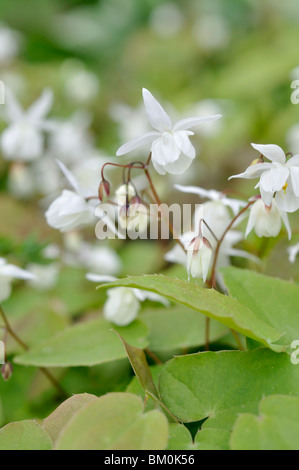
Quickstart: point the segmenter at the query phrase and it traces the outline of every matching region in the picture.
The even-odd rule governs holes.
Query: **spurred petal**
[[[169,173],[175,175],[180,175],[184,173],[190,166],[194,160],[183,154],[182,153],[178,160],[172,163],[167,163],[169,164],[164,165],[164,169]]]
[[[151,132],[143,135],[121,146],[118,150],[116,154],[117,156],[121,156],[130,152],[140,147],[149,145],[150,144],[156,139],[160,137],[160,133],[156,132]]]
[[[293,213],[299,209],[299,197],[296,196],[294,192],[291,179],[289,177],[288,184],[288,185],[285,190],[278,191],[275,197],[276,202],[278,207],[281,211]]]
[[[156,161],[159,164],[163,166],[169,163],[175,162],[179,157],[181,153],[180,149],[176,143],[174,136],[168,132],[164,132],[161,137],[153,142],[152,147],[152,162]]]
[[[144,103],[148,118],[152,127],[160,132],[169,131],[172,129],[172,122],[170,118],[163,108],[159,103],[148,90],[144,88],[143,91],[143,95]]]
[[[283,211],[280,211],[280,215],[285,226],[288,234],[288,238],[290,241],[292,237],[292,233],[290,224],[287,213]]]
[[[190,141],[189,136],[194,134],[193,133],[180,131],[174,133],[174,138],[177,145],[184,154],[190,158],[193,159],[196,157],[196,153],[194,148]]]
[[[271,161],[283,164],[286,162],[286,157],[284,152],[279,146],[275,145],[265,145],[251,144],[253,148],[266,157]]]
[[[275,193],[273,192],[280,191],[284,187],[289,176],[290,171],[287,167],[279,164],[274,163],[269,171],[264,172],[261,177],[260,183],[260,187],[265,191],[271,193]]]
[[[45,89],[42,93],[38,100],[30,107],[26,113],[27,118],[34,121],[38,121],[43,119],[49,112],[51,109],[53,105],[53,94],[52,90],[48,89]]]
[[[179,121],[174,125],[173,130],[176,131],[183,130],[187,130],[192,128],[204,122],[209,122],[214,121],[219,119],[223,116],[219,114],[220,115],[214,115],[198,117],[194,117],[183,119]]]
[[[269,207],[271,206],[273,198],[274,193],[263,190],[265,189],[261,186],[257,185],[260,189],[262,199],[266,206],[267,205]]]

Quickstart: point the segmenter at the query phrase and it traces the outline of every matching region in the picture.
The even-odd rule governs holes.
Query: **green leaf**
[[[299,286],[293,283],[259,274],[253,271],[239,269],[232,267],[221,269],[225,283],[229,290],[230,294],[242,303],[247,306],[262,320],[277,330],[283,333],[280,343],[286,345],[290,345],[294,340],[299,339],[298,304],[299,304]]]
[[[150,397],[163,408],[164,408],[169,415],[176,421],[176,419],[160,400],[159,396],[158,391],[152,377],[150,369],[148,365],[144,351],[140,349],[134,347],[130,345],[118,334],[118,335],[124,346],[133,369],[136,376],[139,382],[145,393],[146,397]]]
[[[162,450],[166,448],[168,439],[168,423],[166,417],[160,412],[155,410],[145,414],[143,412],[143,404],[141,399],[134,395],[123,393],[112,393],[99,398],[88,404],[76,414],[62,432],[55,447],[55,448],[61,450]]]
[[[177,418],[184,422],[194,422],[209,418],[203,425],[202,429],[222,429],[226,431],[231,430],[238,414],[242,412],[257,412],[258,404],[263,397],[274,394],[299,395],[299,368],[291,364],[289,354],[277,354],[265,348],[253,351],[244,352],[234,351],[227,351],[215,353],[209,352],[174,358],[165,365],[160,374],[160,396],[164,403]]]
[[[73,416],[75,414],[89,403],[97,398],[96,396],[88,394],[81,394],[73,396],[64,402],[47,418],[43,422],[43,427],[54,443],[56,442],[60,434],[62,429],[66,426]]]
[[[243,414],[236,421],[231,438],[231,448],[234,450],[299,450],[299,397],[277,396],[270,396],[261,401],[259,409],[259,416],[255,416],[250,414]]]
[[[23,421],[9,424],[0,430],[0,450],[52,450],[52,443],[46,431],[42,429],[38,423],[34,421]]]
[[[145,309],[141,316],[142,320],[148,325],[150,331],[149,336],[149,348],[154,351],[171,351],[178,348],[182,349],[192,347],[201,346],[205,344],[205,316],[199,314],[196,311],[182,305],[175,305],[167,309],[163,308],[149,308]],[[224,336],[229,330],[219,322],[211,320],[210,327],[210,342],[213,342]]]
[[[129,326],[116,328],[115,326],[101,318],[97,320],[79,324],[68,328],[54,337],[42,343],[14,359],[16,363],[24,365],[32,365],[38,367],[62,367],[91,366],[127,357],[121,343],[111,330],[113,328],[127,340],[134,345],[138,347],[143,348],[147,346],[148,342],[146,338],[148,333],[147,327],[141,321],[137,320],[130,324]]]
[[[150,275],[145,276],[127,278],[99,287],[102,288],[109,288],[117,286],[124,286],[145,289],[162,295],[176,302],[180,303],[212,318],[233,329],[244,335],[256,340],[276,351],[280,351],[284,348],[273,344],[278,341],[282,333],[278,331],[258,318],[255,314],[244,305],[232,298],[221,294],[214,290],[209,290],[185,281],[166,277],[162,275]]]
[[[195,437],[194,442],[192,442],[192,438],[190,432],[184,425],[172,424],[170,426],[170,435],[168,445],[168,450],[229,450],[229,444],[230,432],[222,429],[204,429],[198,432]]]

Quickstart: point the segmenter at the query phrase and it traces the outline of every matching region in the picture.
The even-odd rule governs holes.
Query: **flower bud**
[[[109,198],[110,194],[110,184],[108,181],[104,180],[102,180],[99,186],[99,188],[98,192],[100,201],[103,202],[107,200]]]
[[[211,262],[213,250],[211,245],[209,241],[204,237],[198,236],[192,240],[188,248],[187,257],[187,269],[189,280],[191,276],[195,278],[203,278],[203,281],[206,282]]]
[[[125,206],[129,203],[130,203],[132,199],[136,196],[136,191],[131,182],[121,185],[115,192],[118,204],[121,206]]]
[[[13,367],[11,363],[9,362],[8,362],[3,365],[2,364],[1,370],[1,374],[4,380],[4,381],[8,381],[11,377],[13,373]]]

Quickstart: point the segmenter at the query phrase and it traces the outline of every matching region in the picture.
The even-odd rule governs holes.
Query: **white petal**
[[[275,197],[275,198],[277,205],[281,211],[293,213],[299,209],[299,198],[295,195],[292,184],[291,180],[289,177],[288,184],[286,190],[282,190],[278,192],[277,193]]]
[[[164,297],[160,295],[153,292],[148,291],[134,288],[133,290],[137,298],[142,302],[146,300],[150,300],[154,302],[158,302],[164,304],[162,305],[169,306],[170,304],[170,302]]]
[[[24,112],[22,108],[11,89],[7,88],[5,93],[6,103],[6,114],[10,122],[15,122],[19,120],[23,117]]]
[[[81,190],[80,186],[76,178],[60,160],[56,160],[56,161],[64,175],[70,184],[77,193],[80,194]]]
[[[172,263],[185,265],[186,263],[186,254],[185,252],[180,245],[176,244],[171,250],[164,255],[164,259],[169,262]]]
[[[184,154],[190,158],[193,159],[196,157],[196,153],[195,149],[191,143],[189,137],[191,135],[193,135],[193,133],[183,132],[184,131],[174,132],[174,138],[177,145],[179,147],[183,154]]]
[[[160,133],[156,132],[151,132],[143,135],[121,146],[118,150],[116,154],[117,156],[121,156],[126,154],[140,147],[147,146],[150,144],[156,139],[160,137]]]
[[[12,290],[11,283],[11,279],[6,277],[1,277],[0,275],[0,303],[1,303],[9,298],[11,294]]]
[[[28,271],[22,269],[16,266],[8,264],[4,266],[1,270],[1,275],[6,276],[10,278],[26,280],[34,279],[37,277],[36,276]]]
[[[295,155],[287,161],[286,165],[290,167],[293,166],[297,166],[295,167],[299,166],[299,155]]]
[[[290,171],[288,167],[278,164],[280,165],[273,164],[271,169],[262,174],[260,182],[260,188],[267,192],[272,193],[279,191],[284,187],[289,176]]]
[[[168,132],[164,132],[161,137],[153,142],[152,147],[152,160],[163,166],[169,163],[175,162],[179,157],[181,153],[180,149],[177,145],[175,140],[173,134]]]
[[[265,145],[251,144],[253,148],[259,152],[261,154],[266,157],[273,162],[275,162],[283,164],[286,162],[286,158],[285,153],[279,146],[275,145]]]
[[[172,163],[167,163],[169,164],[164,165],[164,169],[169,173],[173,175],[180,175],[182,174],[189,168],[193,161],[193,159],[191,159],[187,156],[183,154],[182,153],[178,160]]]
[[[101,275],[93,273],[87,273],[85,277],[86,277],[86,279],[92,282],[99,283],[107,283],[117,281],[117,278],[113,276],[107,275]]]
[[[236,178],[253,179],[259,177],[263,174],[263,172],[271,168],[272,163],[258,163],[253,165],[252,165],[247,168],[246,171],[240,174],[234,175],[229,178],[229,180]]]
[[[256,256],[243,250],[236,249],[230,248],[232,249],[227,250],[226,254],[229,256],[239,257],[247,259],[254,262],[258,264],[261,264],[261,260]]]
[[[262,199],[265,205],[269,207],[271,206],[274,194],[274,193],[266,191],[264,189],[261,185],[260,187],[260,191]]]
[[[214,121],[219,119],[223,116],[219,114],[220,115],[214,115],[198,117],[194,117],[183,119],[179,121],[174,125],[173,130],[176,131],[183,130],[187,130],[196,126],[204,122],[209,122]]]
[[[34,121],[38,121],[45,117],[49,112],[51,109],[53,105],[53,94],[52,90],[48,89],[45,89],[42,93],[38,100],[30,107],[26,113],[27,118]]]
[[[245,234],[245,239],[250,234],[254,227],[256,222],[257,215],[256,211],[252,210],[252,207],[250,211],[250,212],[247,226]]]
[[[172,122],[170,118],[163,108],[159,103],[148,90],[144,88],[143,91],[143,95],[144,103],[148,118],[152,127],[160,132],[169,131],[172,129]]]
[[[297,197],[299,197],[299,167],[295,166],[291,166],[290,169],[292,183],[294,192]]]
[[[292,236],[292,232],[291,227],[287,213],[283,211],[280,211],[280,215],[286,228],[288,235],[288,239],[291,240]]]

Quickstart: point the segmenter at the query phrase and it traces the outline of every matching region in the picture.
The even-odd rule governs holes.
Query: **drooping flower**
[[[54,200],[45,214],[47,221],[50,226],[63,232],[67,232],[92,223],[94,220],[95,208],[91,200],[87,200],[84,192],[73,174],[66,168],[64,164],[58,161],[60,167],[73,189],[74,190],[64,190],[58,198]]]
[[[195,133],[189,130],[201,123],[219,119],[222,115],[207,116],[183,119],[173,125],[169,116],[158,102],[148,90],[143,89],[143,96],[146,112],[151,125],[155,130],[144,135],[121,146],[117,152],[118,156],[126,154],[140,147],[146,146],[150,146],[152,156],[152,160],[154,167],[159,174],[163,175],[167,173],[176,174],[182,174],[187,170],[196,156],[195,150],[190,141],[190,137]]]
[[[16,99],[11,90],[6,89],[6,102],[4,119],[10,124],[4,131],[1,136],[1,148],[5,159],[9,160],[26,161],[26,162],[35,160],[43,154],[44,148],[44,131],[52,130],[55,125],[45,119],[51,108],[53,103],[53,94],[51,90],[45,89],[40,98],[25,112]]]
[[[258,199],[250,208],[250,213],[247,227],[245,236],[247,237],[250,232],[254,229],[258,237],[276,237],[280,233],[282,226],[282,221],[283,221],[288,233],[289,239],[291,238],[291,229],[288,218],[287,214],[279,209],[274,198],[270,207],[265,205],[264,201],[262,199]]]
[[[198,236],[193,239],[188,247],[187,256],[187,267],[188,277],[192,276],[194,278],[202,278],[205,283],[206,281],[212,259],[213,250],[211,244],[206,238],[201,236]]]
[[[170,306],[168,300],[157,294],[139,289],[124,287],[115,287],[107,290],[108,299],[104,305],[103,314],[107,320],[119,326],[126,326],[136,319],[137,316],[141,307],[141,302],[148,300],[161,303],[166,306]],[[118,279],[112,276],[89,273],[85,277],[92,282],[99,283],[112,282]]]
[[[198,228],[198,224],[202,218],[213,232],[214,235],[219,239],[223,234],[232,220],[228,207],[221,200],[205,202],[200,208],[199,212],[194,214],[193,226]],[[246,258],[255,262],[259,262],[258,258],[247,252],[233,247],[244,239],[243,233],[237,230],[231,229],[226,235],[220,247],[217,262],[217,268],[225,267],[230,265],[230,258],[234,256]],[[176,244],[164,257],[168,262],[181,264],[187,268],[188,266],[188,249],[191,243],[198,235],[198,231],[190,231],[185,233],[179,238],[185,248],[185,252],[180,245]],[[202,236],[206,238],[210,244],[213,250],[216,248],[217,242],[212,234],[205,224],[202,224]],[[217,281],[225,289],[221,275],[217,273]],[[206,261],[205,267],[209,264]]]
[[[16,266],[11,264],[7,264],[6,260],[0,257],[0,302],[2,302],[10,297],[12,289],[12,283],[14,279],[27,280],[32,280],[36,278],[34,274],[28,271],[22,269]]]
[[[260,145],[252,144],[253,148],[272,162],[254,162],[243,174],[235,175],[230,178],[239,178],[252,179],[260,177],[260,180],[256,187],[260,189],[262,198],[265,204],[270,207],[274,196],[279,209],[285,212],[294,212],[299,209],[299,155],[295,155],[287,161],[284,151],[277,145]]]

